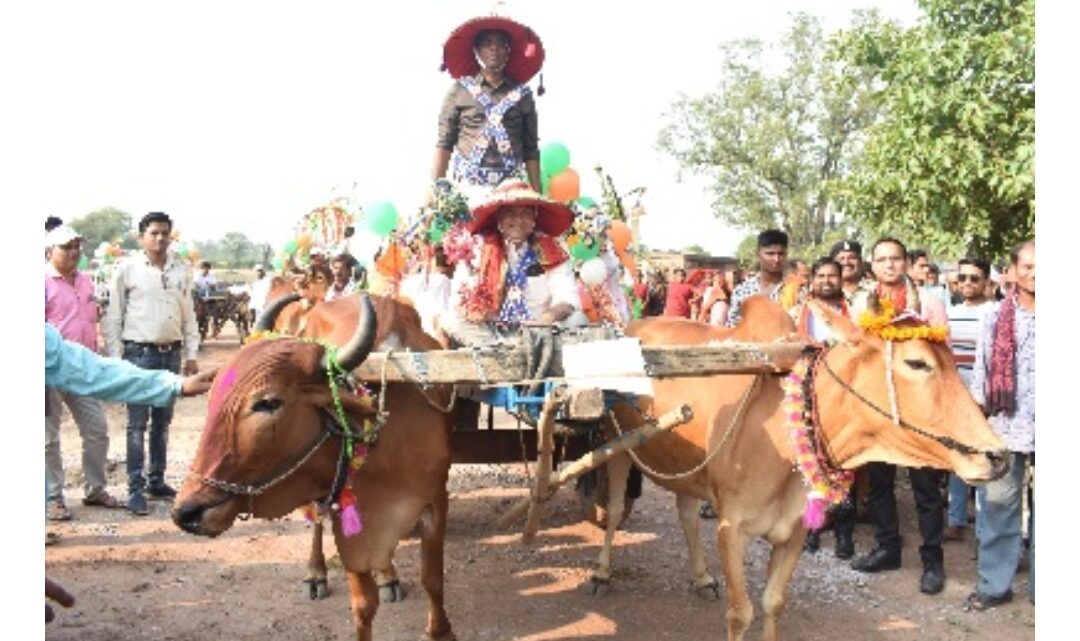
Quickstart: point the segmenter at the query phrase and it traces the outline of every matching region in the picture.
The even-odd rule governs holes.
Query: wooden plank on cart
[[[526,348],[508,344],[498,344],[477,349],[438,350],[425,352],[373,352],[353,373],[364,382],[380,382],[384,375],[387,382],[410,382],[452,384],[514,384],[528,379]],[[794,342],[766,343],[740,343],[728,341],[696,345],[672,346],[642,346],[641,350],[647,373],[654,378],[733,374],[785,373],[794,365],[805,347],[804,343]],[[549,375],[556,378],[563,375],[559,345],[556,341],[555,357]],[[609,372],[609,376],[627,376],[635,373]]]

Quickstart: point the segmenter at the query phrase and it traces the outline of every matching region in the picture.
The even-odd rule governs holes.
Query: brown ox
[[[765,615],[762,639],[776,640],[787,587],[806,537],[801,519],[807,490],[800,473],[793,468],[794,455],[781,410],[783,395],[780,376],[762,376],[754,389],[755,376],[723,376],[654,380],[654,398],[643,400],[641,410],[657,416],[685,402],[692,405],[694,420],[635,449],[649,478],[677,494],[678,514],[687,540],[695,587],[706,592],[716,581],[708,574],[699,537],[696,508],[700,500],[710,500],[717,514],[719,549],[726,587],[728,640],[742,640],[754,615],[745,580],[745,553],[752,537],[763,537],[773,545],[762,602]],[[893,424],[887,395],[883,341],[858,329],[848,318],[812,302],[840,342],[824,352],[811,388],[819,413],[818,433],[837,463],[848,470],[872,461],[950,469],[970,483],[980,484],[1003,474],[1008,466],[1005,448],[965,389],[947,346],[921,340],[894,343],[894,380],[902,426]],[[714,340],[771,341],[794,333],[794,324],[780,307],[760,296],[746,301],[744,321],[734,330],[678,319],[656,319],[631,324],[627,331],[646,345],[699,344]],[[630,458],[609,461],[610,486],[609,513],[621,506]],[[614,520],[610,520],[594,579],[596,587],[609,582]],[[608,429],[633,430],[643,421],[638,409],[623,403],[613,409],[617,426],[609,423]],[[713,452],[717,452],[700,471],[684,476]],[[870,407],[869,402],[884,410],[885,416]]]
[[[247,511],[260,518],[278,518],[299,507],[330,496],[338,471],[341,442],[332,421],[334,407],[323,362],[324,349],[319,343],[285,338],[259,341],[244,347],[222,370],[211,396],[211,408],[191,471],[176,500],[173,517],[178,526],[195,534],[215,536],[227,530],[240,513]],[[359,639],[370,639],[379,597],[373,571],[389,567],[397,543],[419,525],[421,544],[421,582],[429,598],[427,637],[434,639],[453,639],[443,604],[443,554],[448,497],[446,487],[450,463],[450,420],[444,413],[430,413],[430,406],[414,386],[387,389],[386,406],[392,409],[376,443],[352,484],[365,527],[361,533],[345,538],[335,517],[333,531],[350,587],[352,608]],[[313,309],[320,319],[341,321],[324,335],[324,340],[342,345],[338,359],[346,369],[356,368],[373,346],[377,332],[375,308],[364,295],[365,310],[361,316],[359,298],[349,297]],[[351,420],[358,423],[373,412],[357,395],[343,390],[341,401]],[[389,314],[377,324],[393,323],[395,302],[383,300],[376,305]],[[224,382],[228,376],[235,381],[230,389]],[[354,319],[350,325],[342,320],[346,314]],[[399,328],[388,333],[401,337]],[[342,335],[356,328],[351,338]],[[441,389],[435,393],[445,402]]]

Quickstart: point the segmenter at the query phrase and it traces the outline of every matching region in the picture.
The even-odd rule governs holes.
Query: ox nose
[[[1010,452],[1005,449],[987,452],[986,455],[991,464],[991,480],[999,479],[1009,472],[1011,464],[1011,459]]]
[[[190,502],[188,502],[174,508],[173,513],[173,520],[176,525],[183,530],[192,534],[200,535],[203,534],[201,525],[203,513],[205,512],[205,506]]]

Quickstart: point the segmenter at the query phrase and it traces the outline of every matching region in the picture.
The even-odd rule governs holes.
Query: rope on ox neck
[[[703,470],[708,464],[719,452],[741,421],[751,398],[760,386],[763,375],[759,374],[754,377],[753,381],[743,394],[738,406],[721,438],[713,448],[701,462],[690,469],[683,472],[671,474],[661,473],[644,463],[633,449],[628,449],[627,452],[636,465],[643,471],[654,477],[665,480],[677,480],[688,477]],[[620,425],[615,416],[614,412],[609,410],[608,415],[618,434],[623,435]]]

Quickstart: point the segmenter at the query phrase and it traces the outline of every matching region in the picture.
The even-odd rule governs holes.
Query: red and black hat
[[[550,236],[559,236],[568,230],[573,224],[575,214],[565,205],[549,200],[533,190],[527,182],[511,177],[494,189],[484,203],[472,209],[472,220],[466,224],[466,229],[471,233],[477,233],[494,228],[497,222],[497,214],[502,208],[521,205],[535,207],[536,211],[536,228]]]
[[[474,75],[481,70],[474,52],[474,40],[481,31],[496,30],[506,33],[510,42],[510,57],[505,70],[506,74],[514,80],[523,84],[527,82],[541,70],[545,55],[541,39],[531,28],[504,17],[496,16],[489,16],[469,20],[455,29],[450,35],[444,45],[443,56],[443,67],[454,79]]]

